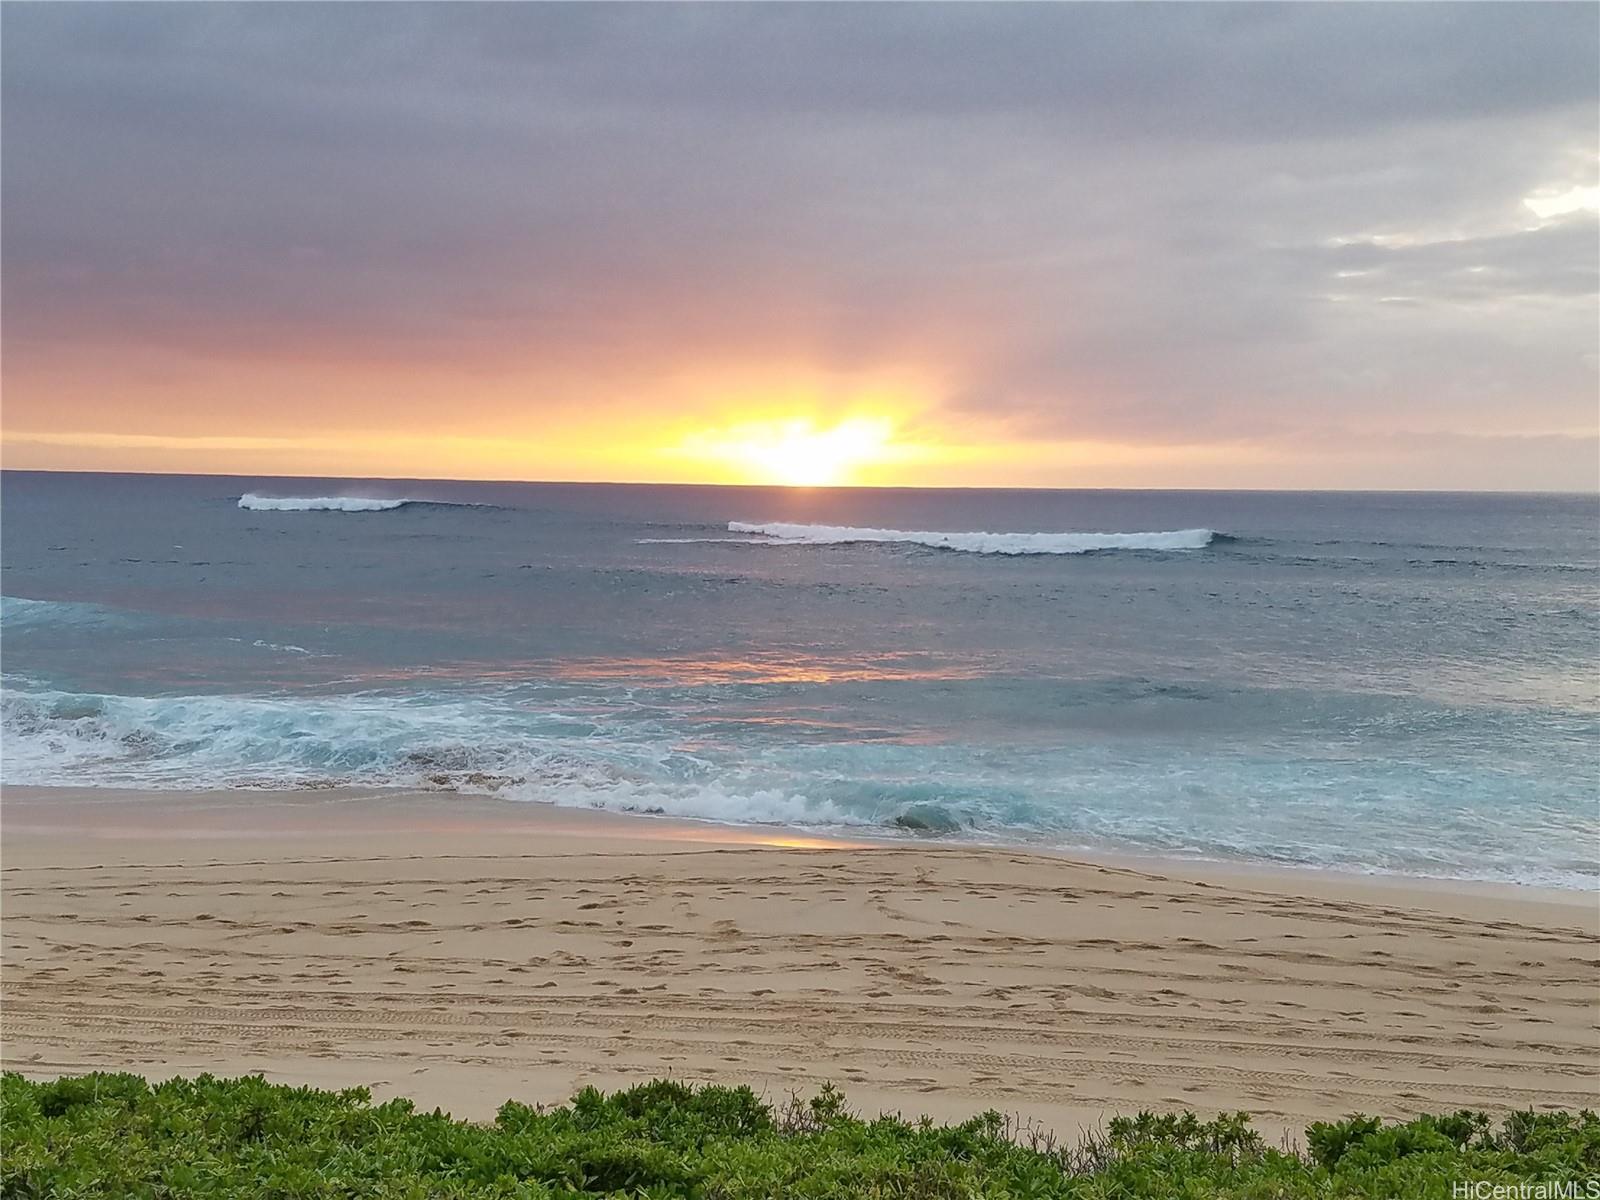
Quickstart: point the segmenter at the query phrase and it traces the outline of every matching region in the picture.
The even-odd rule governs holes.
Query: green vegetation
[[[3,1079],[1,1197],[514,1197],[895,1198],[909,1199],[1039,1197],[1295,1200],[1304,1197],[1449,1197],[1451,1181],[1575,1183],[1578,1197],[1600,1173],[1600,1120],[1594,1113],[1515,1114],[1498,1126],[1472,1111],[1390,1125],[1366,1117],[1310,1127],[1307,1155],[1266,1147],[1242,1114],[1204,1122],[1191,1115],[1115,1119],[1104,1133],[1069,1146],[991,1112],[957,1126],[852,1117],[833,1088],[774,1110],[747,1088],[701,1087],[660,1080],[608,1096],[586,1088],[568,1106],[546,1110],[508,1101],[490,1126],[417,1112],[406,1100],[373,1105],[365,1088],[333,1092],[268,1084],[260,1078],[175,1080],[152,1086],[138,1076],[101,1074],[37,1084],[9,1072]]]

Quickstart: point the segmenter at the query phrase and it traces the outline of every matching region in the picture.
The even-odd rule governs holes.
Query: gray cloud
[[[1332,424],[1370,433],[1405,410],[1405,427],[1471,435],[1568,432],[1594,427],[1597,224],[1591,212],[1540,225],[1520,202],[1539,187],[1595,183],[1600,9],[1580,4],[1284,5],[61,5],[7,5],[3,13],[5,334],[9,376],[90,347],[136,346],[210,358],[368,355],[482,371],[568,368],[624,378],[670,356],[795,356],[843,370],[933,356],[948,368],[950,413],[1038,433],[1201,441],[1239,430],[1287,438]],[[40,425],[46,400],[12,389],[10,422]]]

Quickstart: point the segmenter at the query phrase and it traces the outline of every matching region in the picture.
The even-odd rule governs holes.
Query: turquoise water
[[[511,799],[751,822],[1593,887],[1600,853],[1600,507],[1595,497],[1131,492],[857,491],[12,474],[3,476],[3,781],[150,788],[398,783],[497,794]]]

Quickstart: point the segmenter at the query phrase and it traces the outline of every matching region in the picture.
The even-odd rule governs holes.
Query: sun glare
[[[801,487],[827,486],[851,482],[856,470],[891,458],[892,423],[882,418],[851,418],[830,427],[819,427],[808,418],[746,424],[713,436],[692,439],[696,450],[721,461],[729,470],[747,480]]]
[[[1586,210],[1600,212],[1600,186],[1577,186],[1563,191],[1547,190],[1523,200],[1524,206],[1529,209],[1541,220],[1548,220],[1552,218]]]

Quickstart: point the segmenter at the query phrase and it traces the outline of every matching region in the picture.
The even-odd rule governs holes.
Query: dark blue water
[[[976,838],[1593,887],[1600,833],[1600,499],[1550,496],[764,489],[13,474],[3,477],[4,781],[154,787],[405,783],[547,802],[809,826],[859,826]],[[240,508],[240,496],[338,498],[340,507],[297,511]],[[353,512],[356,497],[405,505]]]

